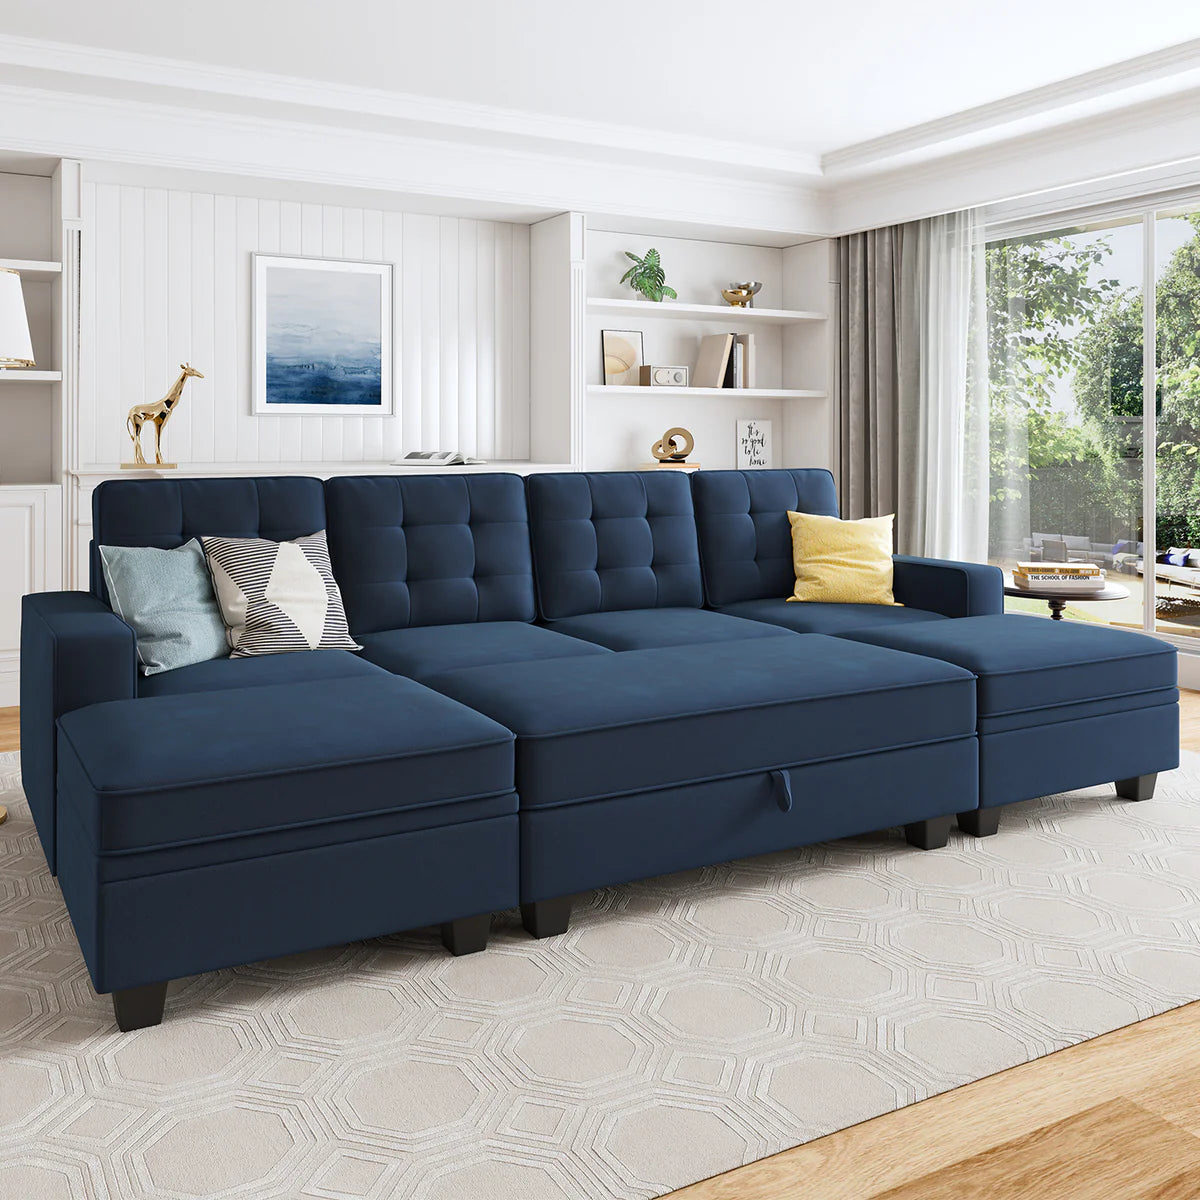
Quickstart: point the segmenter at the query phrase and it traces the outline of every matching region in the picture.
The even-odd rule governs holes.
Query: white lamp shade
[[[33,367],[35,363],[19,273],[3,267],[0,271],[0,367]]]

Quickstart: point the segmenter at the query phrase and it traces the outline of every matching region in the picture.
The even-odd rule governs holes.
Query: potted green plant
[[[633,261],[634,265],[621,278],[621,283],[629,282],[630,286],[650,301],[661,302],[666,298],[677,299],[677,292],[665,284],[665,277],[658,250],[651,248],[646,251],[644,258],[626,250],[626,257]]]

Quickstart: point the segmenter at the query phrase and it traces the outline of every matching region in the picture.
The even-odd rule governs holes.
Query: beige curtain
[[[986,421],[978,418],[981,401],[968,377],[969,346],[979,327],[974,321],[977,239],[972,213],[955,214],[844,236],[838,242],[840,353],[838,378],[839,486],[842,516],[852,518],[896,513],[896,547],[901,553],[982,560],[987,555],[986,477],[987,466]]]

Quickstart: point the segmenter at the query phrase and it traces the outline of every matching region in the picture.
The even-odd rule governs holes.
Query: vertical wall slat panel
[[[477,434],[480,457],[491,459],[498,457],[495,437],[495,369],[496,355],[495,338],[483,335],[482,331],[495,328],[496,313],[495,304],[495,223],[482,221],[478,225],[477,256],[476,322],[477,412]]]
[[[510,456],[521,461],[528,459],[530,452],[530,303],[530,234],[528,225],[511,226],[513,241],[513,285],[510,291],[509,302],[513,321],[510,350],[513,367],[512,385],[507,412],[507,419],[511,437]]]
[[[190,196],[190,240],[192,299],[191,311],[192,361],[205,375],[205,380],[193,380],[189,386],[195,387],[190,417],[191,443],[191,463],[213,462],[215,455],[215,411],[217,388],[216,372],[214,238],[215,198],[209,194],[197,193]]]
[[[258,200],[241,196],[237,202],[236,301],[236,339],[237,353],[236,422],[237,438],[235,455],[245,461],[261,461],[259,450],[259,431],[267,420],[254,417],[252,409],[252,315],[251,304],[252,282],[252,253],[257,248],[259,228]]]
[[[165,437],[171,460],[187,464],[389,462],[408,449],[454,448],[493,460],[528,455],[529,236],[527,227],[495,222],[107,183],[86,183],[87,243],[85,287],[92,315],[80,388],[79,466],[113,465],[132,454],[123,422],[131,405],[161,398],[186,359],[206,373],[204,381],[192,381]],[[252,414],[253,256],[256,252],[388,262],[393,263],[393,415],[389,417],[257,417]]]
[[[458,373],[457,361],[459,352],[458,305],[457,291],[459,282],[457,220],[443,217],[439,223],[437,246],[439,281],[438,285],[439,315],[438,341],[440,354],[437,394],[433,397],[440,423],[439,446],[446,449],[462,449],[459,426]]]
[[[181,363],[188,362],[203,373],[207,373],[207,367],[195,355],[192,343],[191,216],[190,198],[186,192],[167,193],[166,232],[167,273],[165,365],[173,381]],[[192,424],[199,394],[199,380],[189,379],[182,400],[170,419],[164,439],[165,453],[170,461],[190,462],[195,460],[192,433]]]
[[[472,456],[480,456],[477,426],[478,395],[476,357],[477,277],[476,250],[478,235],[478,222],[465,219],[458,221],[458,363],[458,401],[459,445],[465,453]]]
[[[238,340],[237,285],[237,202],[233,196],[215,196],[214,204],[214,462],[223,463],[238,461],[238,386],[240,367],[237,357]]]
[[[509,416],[513,382],[512,349],[513,316],[512,312],[513,252],[512,225],[497,223],[495,227],[495,347],[496,351],[495,372],[495,458],[512,459],[511,423]]]

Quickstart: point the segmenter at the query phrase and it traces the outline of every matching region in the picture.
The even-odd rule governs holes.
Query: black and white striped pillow
[[[201,537],[201,541],[212,577],[233,657],[244,657],[320,649],[361,650],[351,637],[340,591],[332,573],[325,530],[292,541],[280,542],[256,538]]]

